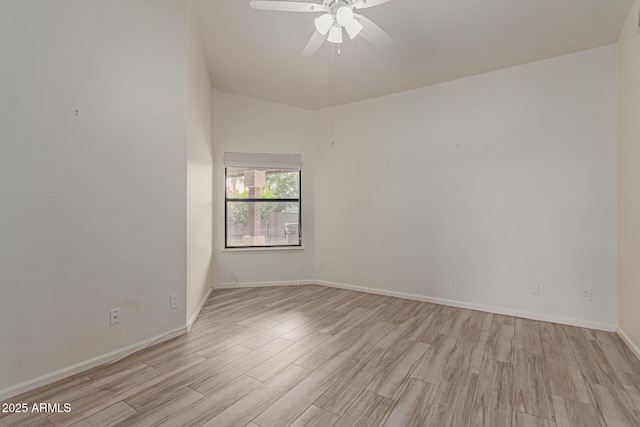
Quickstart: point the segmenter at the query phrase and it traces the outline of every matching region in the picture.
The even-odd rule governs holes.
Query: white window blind
[[[282,154],[260,153],[240,153],[228,152],[224,154],[224,165],[226,168],[271,169],[290,171],[300,171],[302,163],[301,155],[297,154]]]

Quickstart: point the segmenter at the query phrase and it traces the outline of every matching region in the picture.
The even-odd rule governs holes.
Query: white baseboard
[[[0,401],[2,401],[51,383],[95,367],[121,358],[135,352],[152,344],[157,344],[187,333],[187,327],[183,327],[164,334],[159,335],[155,337],[141,341],[119,349],[78,363],[35,378],[10,387],[0,390]]]
[[[618,327],[616,331],[617,333],[632,351],[639,360],[640,360],[640,348],[638,344],[634,343],[628,335]]]
[[[489,306],[475,304],[459,301],[366,287],[327,281],[311,280],[297,280],[295,281],[249,282],[214,284],[209,290],[203,299],[197,310],[191,317],[187,326],[157,336],[58,370],[7,388],[0,390],[0,402],[10,398],[86,370],[116,360],[152,344],[163,342],[187,333],[214,289],[222,289],[254,287],[313,285],[315,284],[330,287],[413,300],[487,312],[570,325],[613,332],[617,332],[640,360],[640,349],[637,344],[632,342],[628,335],[614,325],[578,320]]]
[[[314,280],[294,280],[292,281],[285,281],[263,282],[246,282],[228,283],[224,283],[213,285],[218,289],[246,288],[249,287],[263,287],[280,286],[284,286],[313,285],[318,283]]]
[[[204,306],[208,300],[212,292],[217,287],[214,285],[212,285],[207,292],[203,298],[195,312],[193,314],[188,321],[187,325],[187,329],[188,333],[190,331],[193,324],[197,318],[201,311]]]
[[[498,314],[507,315],[535,320],[550,322],[569,325],[612,332],[616,332],[616,325],[612,325],[580,320],[576,319],[564,318],[542,314],[526,312],[498,307],[487,306],[459,301],[393,291],[365,287],[334,282],[324,281],[316,281],[315,284],[336,288],[352,290],[369,293],[400,298],[432,303]]]

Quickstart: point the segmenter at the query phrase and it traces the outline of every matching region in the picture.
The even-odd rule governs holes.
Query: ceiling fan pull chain
[[[330,91],[331,115],[331,145],[334,146],[335,144],[335,44],[332,44],[331,57],[331,68]]]

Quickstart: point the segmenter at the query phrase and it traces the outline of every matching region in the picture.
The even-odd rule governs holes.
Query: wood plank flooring
[[[0,426],[242,426],[259,427],[282,426],[412,426],[495,427],[640,426],[640,362],[616,334],[400,299],[316,286],[215,290],[189,334],[143,350],[112,364],[99,367],[8,400],[13,403],[59,402],[72,405],[69,413],[0,413]]]

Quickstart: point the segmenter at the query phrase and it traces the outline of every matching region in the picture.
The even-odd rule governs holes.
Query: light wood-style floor
[[[0,414],[0,426],[239,426],[415,426],[559,426],[640,426],[640,362],[616,334],[319,286],[215,290],[189,334],[149,348],[113,364],[97,368],[15,398],[11,402],[70,402],[72,409],[70,413],[42,414]]]

